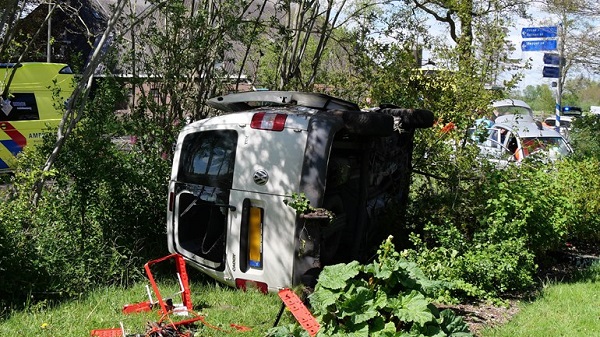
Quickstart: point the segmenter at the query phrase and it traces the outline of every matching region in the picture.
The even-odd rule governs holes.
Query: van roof
[[[495,101],[492,104],[493,107],[520,107],[528,109],[532,108],[525,102],[521,100],[516,99],[512,99],[508,98],[510,99],[506,99]]]
[[[19,68],[23,67],[32,68],[41,68],[58,69],[58,72],[62,74],[74,74],[68,64],[60,63],[34,62],[22,62],[20,63],[0,63],[0,69],[11,69],[16,67]]]
[[[57,85],[66,90],[71,86],[74,74],[69,65],[61,63],[29,62],[21,63],[0,63],[0,89],[4,89],[4,87],[8,81],[10,73],[16,68],[10,87],[11,92],[49,91],[51,86]]]

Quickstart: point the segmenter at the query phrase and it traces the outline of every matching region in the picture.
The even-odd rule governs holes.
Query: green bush
[[[536,283],[535,274],[538,269],[537,263],[544,261],[549,252],[562,249],[568,241],[597,240],[600,223],[599,212],[600,200],[594,196],[600,192],[599,164],[596,159],[581,159],[575,158],[549,164],[533,161],[499,170],[481,166],[470,172],[473,179],[448,181],[417,178],[413,184],[413,195],[408,217],[415,224],[424,223],[412,237],[413,246],[402,253],[409,259],[418,263],[427,275],[433,278],[455,282],[451,296],[485,298],[494,298],[508,292],[526,290]]]
[[[46,145],[22,154],[10,188],[6,190],[0,210],[4,216],[0,218],[0,270],[3,276],[0,281],[0,297],[5,305],[11,303],[18,305],[26,300],[60,299],[81,294],[99,285],[114,284],[125,285],[143,276],[143,264],[149,260],[166,255],[165,202],[170,162],[161,158],[161,153],[152,150],[140,151],[134,144],[126,151],[113,139],[123,135],[121,124],[114,115],[114,103],[119,99],[120,91],[114,83],[105,82],[87,108],[85,115],[63,147],[53,168],[48,174],[42,197],[35,208],[31,206],[30,198],[33,185],[41,174],[40,168],[53,145],[53,138],[46,139]]]
[[[570,138],[570,142],[573,147],[576,158],[595,158],[596,160],[600,160],[600,118],[596,115],[588,115],[575,119],[572,124],[572,129],[569,133]]]

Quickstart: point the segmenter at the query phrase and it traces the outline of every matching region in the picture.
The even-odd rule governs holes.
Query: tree
[[[515,98],[519,98],[529,103],[532,109],[537,112],[543,112],[553,114],[554,109],[555,105],[555,99],[552,91],[548,85],[544,84],[542,85],[528,85],[523,91],[523,93],[514,93]]]
[[[275,30],[281,32],[276,39],[279,57],[277,66],[279,81],[277,88],[281,89],[291,87],[310,89],[314,83],[316,73],[326,45],[331,34],[336,25],[337,21],[346,1],[342,0],[337,9],[333,0],[325,1],[325,8],[321,9],[321,3],[317,1],[302,1],[298,2],[282,1],[277,8],[284,13],[285,19],[281,23],[276,20],[271,20]],[[309,75],[302,76],[302,64],[305,57],[313,60],[310,62]],[[314,47],[309,49],[310,42],[317,41]],[[312,56],[307,53],[311,52]]]
[[[326,86],[328,91],[340,89],[333,83],[325,84],[328,80],[333,80],[343,73],[344,77],[352,76],[354,69],[351,59],[360,52],[356,48],[356,36],[351,32],[370,22],[364,22],[364,18],[370,17],[381,3],[374,1],[335,1],[331,0],[323,2],[313,1],[286,1],[278,1],[270,10],[268,4],[262,29],[265,33],[256,47],[260,52],[261,57],[258,78],[271,89],[312,90],[323,91]]]
[[[103,59],[102,47],[115,27],[125,5],[126,0],[120,0],[115,8],[112,16],[109,20],[107,27],[99,42],[100,42],[94,51],[93,54],[73,92],[69,100],[58,128],[56,142],[53,150],[49,156],[35,185],[32,197],[32,203],[37,206],[46,178],[46,174],[52,167],[56,159],[66,140],[73,130],[73,129],[82,117],[84,109],[92,83],[93,73]]]
[[[208,99],[236,87],[243,72],[236,64],[248,50],[241,42],[254,43],[245,36],[256,26],[254,21],[246,19],[246,15],[254,10],[252,1],[223,1],[216,3],[212,1],[167,1],[154,15],[142,21],[137,18],[136,12],[141,10],[132,7],[125,26],[132,27],[131,31],[119,41],[121,58],[118,67],[121,72],[132,74],[131,78],[126,85],[134,92],[129,108],[133,113],[128,117],[130,133],[137,137],[140,148],[146,152],[168,157],[171,153],[175,138],[183,124],[189,119],[195,120],[207,117],[211,111],[205,104]]]
[[[490,42],[495,54],[507,47],[502,48],[506,34],[502,27],[511,21],[511,14],[523,15],[530,2],[519,0],[511,0],[507,1],[493,0],[480,1],[468,0],[403,0],[408,4],[412,4],[416,10],[421,11],[435,20],[447,25],[450,37],[455,44],[459,60],[458,65],[462,71],[470,71],[472,58],[475,54],[475,44],[478,36],[491,37],[483,40],[483,42]]]
[[[4,58],[10,42],[12,39],[14,32],[13,26],[16,22],[18,17],[23,9],[23,5],[17,0],[2,0],[0,3],[0,57]]]

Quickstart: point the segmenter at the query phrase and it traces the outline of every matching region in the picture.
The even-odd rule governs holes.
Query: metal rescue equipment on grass
[[[144,336],[151,337],[193,337],[196,330],[195,324],[199,322],[212,329],[229,333],[250,331],[252,328],[236,324],[230,324],[231,330],[226,330],[208,323],[204,317],[193,310],[188,278],[185,262],[182,256],[178,254],[171,254],[164,257],[147,262],[144,267],[152,289],[158,301],[153,300],[149,287],[147,287],[149,301],[125,305],[121,311],[126,314],[130,314],[151,311],[158,306],[161,317],[158,322],[148,322]],[[158,285],[151,270],[152,265],[173,259],[175,264],[182,302],[181,304],[174,304],[171,298],[163,298]],[[316,335],[320,326],[297,295],[289,289],[283,289],[278,293],[283,302],[282,310],[286,306],[304,329],[308,332],[311,337]],[[139,337],[139,334],[127,334],[124,327],[121,323],[119,328],[97,329],[91,330],[90,337]],[[191,316],[191,318],[173,322],[170,315]],[[275,322],[276,326],[280,315]]]
[[[159,312],[161,315],[159,322],[149,322],[146,328],[146,336],[155,337],[161,336],[178,337],[185,337],[193,335],[191,328],[193,324],[199,321],[204,323],[204,317],[194,312],[191,297],[187,272],[185,262],[181,256],[176,254],[172,254],[161,258],[147,262],[144,266],[145,271],[157,300],[153,301],[149,288],[147,288],[149,300],[144,302],[133,304],[127,304],[122,308],[123,313],[128,314],[150,311],[159,306]],[[177,272],[177,277],[180,288],[179,294],[181,294],[182,304],[174,304],[170,298],[166,299],[162,296],[160,290],[151,270],[151,266],[168,260],[174,260]],[[122,324],[120,328],[96,329],[91,331],[91,337],[128,337]],[[170,317],[171,314],[182,315],[192,315],[191,318],[178,321],[173,321]]]

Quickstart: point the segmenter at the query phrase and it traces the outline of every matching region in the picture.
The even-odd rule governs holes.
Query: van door
[[[229,198],[232,185],[238,133],[234,130],[212,130],[187,134],[181,144],[180,159],[177,169],[177,181],[171,181],[169,206],[173,214],[171,219],[173,247],[175,251],[203,266],[218,271],[223,271],[225,267],[225,248],[228,213],[236,208],[229,205]]]
[[[191,265],[221,282],[242,287],[252,283],[262,289],[277,289],[292,284],[296,243],[296,211],[283,203],[291,194],[299,192],[306,148],[308,117],[274,113],[265,117],[265,112],[260,112],[231,114],[196,122],[185,129],[180,136],[175,154],[169,189],[169,209],[167,216],[169,250],[183,255]],[[280,123],[255,122],[258,118],[280,118]],[[310,174],[316,175],[312,164]],[[315,181],[325,177],[314,176]]]

